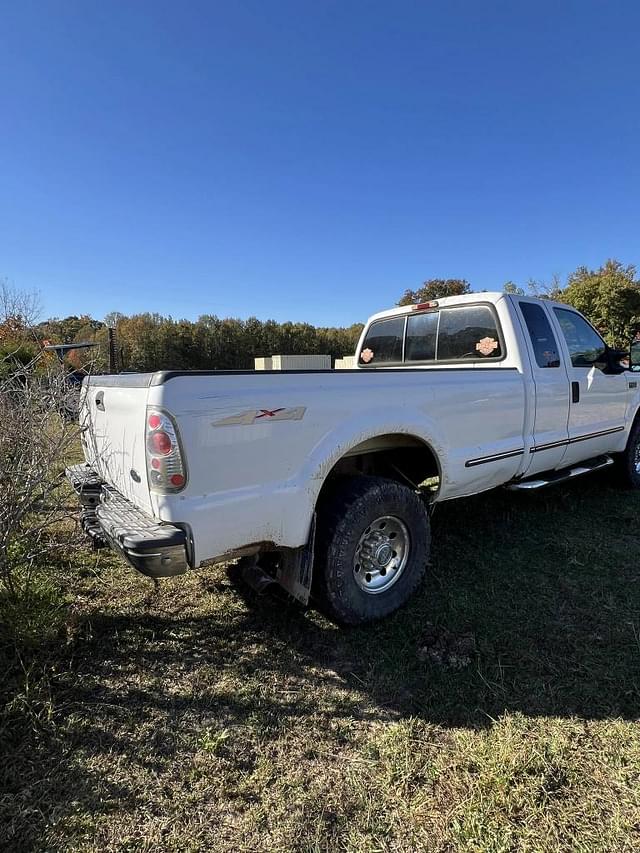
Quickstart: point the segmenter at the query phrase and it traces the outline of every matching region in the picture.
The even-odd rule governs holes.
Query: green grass
[[[345,632],[312,610],[305,613],[271,595],[255,596],[237,580],[232,567],[215,567],[154,586],[108,554],[84,552],[70,565],[51,567],[45,586],[47,614],[56,613],[57,630],[52,633],[50,614],[40,643],[17,643],[6,630],[2,645],[4,710],[0,724],[0,846],[7,850],[90,851],[415,851],[630,851],[640,848],[640,494],[618,492],[604,476],[541,494],[523,495],[495,492],[437,507],[433,520],[434,546],[427,582],[408,607],[381,624]],[[51,584],[58,592],[60,607],[52,605]]]

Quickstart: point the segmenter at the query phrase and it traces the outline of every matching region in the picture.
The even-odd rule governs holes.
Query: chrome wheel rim
[[[399,518],[392,516],[381,516],[371,523],[362,534],[355,549],[353,564],[353,572],[356,583],[367,594],[379,594],[388,590],[401,576],[408,560],[410,549],[410,538],[408,528]]]

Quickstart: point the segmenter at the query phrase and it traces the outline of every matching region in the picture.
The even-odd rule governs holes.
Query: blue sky
[[[500,289],[506,280],[545,279],[612,258],[640,263],[640,5],[634,2],[405,2],[230,0],[226,2],[2,1],[0,35],[0,274],[19,288],[40,290],[45,315],[153,311],[194,319],[198,314],[302,320],[320,324],[348,324],[395,303],[404,290],[430,277],[466,277],[476,289]]]

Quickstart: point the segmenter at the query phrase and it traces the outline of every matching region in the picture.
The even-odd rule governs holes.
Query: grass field
[[[541,494],[519,495],[496,492],[438,507],[433,518],[434,546],[427,582],[410,606],[381,624],[349,631],[338,629],[314,611],[303,612],[272,595],[257,596],[242,587],[231,567],[216,567],[162,583],[158,589],[108,554],[84,552],[70,564],[54,568],[42,595],[47,619],[17,644],[6,630],[1,649],[3,705],[0,738],[0,847],[13,851],[325,851],[628,851],[640,849],[640,494],[619,492],[602,476]]]

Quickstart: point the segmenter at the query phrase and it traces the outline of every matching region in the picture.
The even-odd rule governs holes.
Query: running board
[[[571,480],[576,477],[586,474],[608,467],[614,463],[614,459],[610,456],[600,456],[585,461],[569,468],[551,472],[526,480],[519,481],[508,484],[505,488],[509,490],[533,490],[542,488]]]

